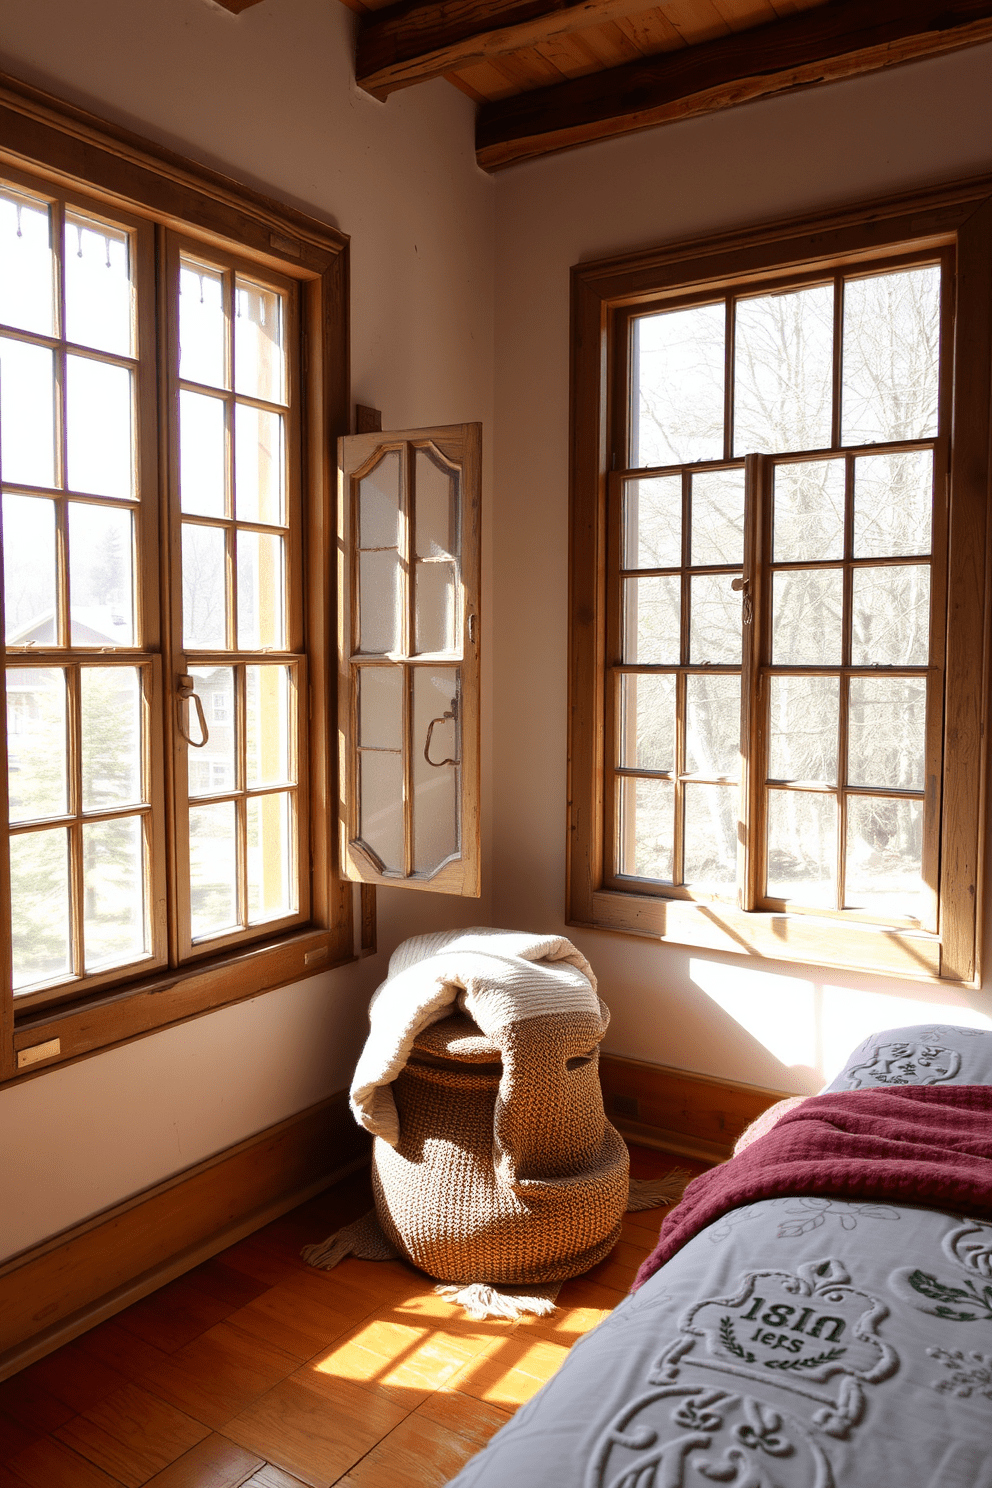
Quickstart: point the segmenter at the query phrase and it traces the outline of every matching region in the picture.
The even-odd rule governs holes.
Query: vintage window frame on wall
[[[992,361],[992,178],[983,178],[572,268],[570,508],[570,634],[567,897],[569,923],[718,951],[979,986],[986,805],[990,571],[989,440]],[[929,760],[938,766],[926,783],[932,832],[924,847],[924,873],[934,891],[929,926],[846,911],[789,910],[787,902],[762,907],[761,839],[747,824],[755,819],[765,776],[745,763],[741,792],[742,870],[737,902],[625,877],[618,871],[614,797],[616,711],[615,680],[624,664],[620,633],[620,485],[631,473],[627,444],[630,316],[747,292],[778,290],[848,274],[899,269],[922,261],[943,264],[942,341],[942,424],[935,448],[934,614],[940,614],[946,586],[946,626],[935,621],[929,674],[931,690],[944,662],[941,706],[930,709]],[[742,680],[744,716],[757,717],[765,654],[752,637],[768,619],[768,596],[758,587],[767,562],[757,562],[753,547],[745,550],[741,583],[751,584],[756,622],[744,646]],[[749,544],[761,543],[760,515],[769,504],[770,455],[739,458],[725,448],[722,456],[748,468]],[[836,424],[828,451],[843,454]]]
[[[294,477],[290,487],[293,532],[287,526],[292,605],[284,650],[204,655],[207,665],[260,666],[273,658],[296,678],[298,726],[293,734],[300,808],[290,850],[299,864],[299,894],[286,913],[266,924],[243,919],[244,931],[192,945],[188,915],[181,914],[175,816],[185,801],[185,775],[177,795],[169,759],[185,749],[183,704],[176,696],[184,669],[180,617],[167,606],[144,605],[139,637],[146,674],[145,717],[155,708],[162,723],[157,735],[146,727],[144,768],[153,782],[148,808],[157,822],[149,865],[154,903],[147,908],[151,938],[146,964],[75,979],[17,999],[13,996],[10,936],[5,934],[0,1012],[0,1082],[21,1079],[354,959],[356,945],[355,893],[336,873],[335,814],[337,796],[335,603],[336,439],[348,429],[348,239],[344,234],[10,77],[0,77],[0,172],[30,193],[73,198],[131,229],[140,259],[139,286],[145,328],[157,318],[157,350],[141,364],[139,431],[148,471],[157,468],[152,503],[160,515],[143,518],[144,568],[168,590],[170,545],[176,542],[175,443],[173,418],[175,335],[169,289],[179,249],[203,253],[204,260],[282,288],[298,329],[291,360]],[[0,855],[0,894],[10,902],[7,844]],[[253,791],[239,777],[237,811],[247,812]],[[7,820],[5,731],[0,764],[3,816]],[[198,666],[198,653],[189,651],[187,665]]]

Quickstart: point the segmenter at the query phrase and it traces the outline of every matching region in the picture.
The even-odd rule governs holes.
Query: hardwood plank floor
[[[663,1210],[628,1215],[615,1251],[590,1272],[565,1284],[552,1317],[472,1322],[461,1309],[435,1295],[431,1281],[400,1262],[345,1261],[330,1274],[304,1265],[298,1251],[369,1209],[372,1200],[367,1174],[356,1174],[0,1385],[0,1488],[424,1488],[441,1488],[554,1373],[574,1343],[615,1308],[656,1239]],[[639,1177],[660,1176],[676,1166],[701,1171],[701,1165],[632,1147],[632,1172]]]

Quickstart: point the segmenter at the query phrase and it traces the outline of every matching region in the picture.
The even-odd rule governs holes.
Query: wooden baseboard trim
[[[368,1162],[370,1143],[349,1112],[346,1091],[338,1094],[13,1257],[0,1265],[0,1380],[8,1377],[276,1218]]]
[[[790,1093],[773,1090],[603,1053],[600,1058],[600,1074],[607,1116],[630,1141],[701,1162],[716,1163],[729,1159],[738,1136],[767,1108]]]

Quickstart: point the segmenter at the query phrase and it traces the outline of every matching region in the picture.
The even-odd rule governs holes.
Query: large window
[[[571,836],[583,862],[571,881],[574,918],[731,949],[969,980],[976,976],[984,646],[984,554],[962,549],[972,520],[985,518],[982,441],[988,439],[987,401],[979,428],[965,425],[951,391],[975,348],[958,330],[970,286],[959,274],[960,246],[952,234],[900,237],[897,218],[889,242],[868,231],[857,250],[830,254],[801,233],[738,253],[744,272],[702,277],[699,259],[682,260],[687,282],[666,266],[654,287],[639,263],[635,293],[619,294],[618,266],[577,270],[577,313],[592,316],[594,295],[607,332],[599,357],[577,336],[576,408],[593,393],[592,375],[606,373],[600,444],[576,425],[574,578],[595,596],[600,666],[574,622],[573,697],[602,721],[601,754],[572,738],[590,776],[571,787],[592,809]],[[603,558],[597,580],[586,515],[593,516]],[[972,721],[970,738],[944,726],[963,709]],[[971,374],[988,386],[988,340]],[[947,606],[949,552],[953,603]]]

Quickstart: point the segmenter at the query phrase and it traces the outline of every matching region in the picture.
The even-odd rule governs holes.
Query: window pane
[[[638,317],[633,322],[633,379],[631,417],[631,464],[638,467],[671,465],[703,460],[717,460],[723,457],[725,350],[725,306],[721,303]]]
[[[626,674],[621,677],[621,693],[620,762],[623,767],[673,771],[675,763],[675,716],[676,678],[672,675],[642,675]]]
[[[401,667],[359,667],[358,672],[358,741],[361,748],[400,750],[402,746],[402,714],[404,671]]]
[[[145,913],[143,831],[141,817],[131,816],[83,825],[84,919],[85,967],[87,971],[126,963],[147,953]]]
[[[923,803],[919,801],[865,797],[848,797],[848,818],[845,907],[869,909],[885,915],[923,918],[921,865],[922,859]]]
[[[4,600],[7,646],[22,645],[33,641],[40,645],[55,645],[57,640],[56,607],[55,504],[50,500],[7,494],[3,498]]]
[[[457,576],[455,563],[417,561],[415,583],[415,650],[417,654],[450,651],[456,649],[456,610]]]
[[[283,401],[285,384],[283,336],[283,311],[282,298],[278,293],[238,277],[235,294],[235,388],[238,393],[274,402]]]
[[[226,413],[224,400],[183,390],[179,395],[180,491],[182,511],[193,514],[224,517],[227,513]]]
[[[208,742],[201,748],[190,748],[187,753],[190,795],[196,796],[232,792],[236,787],[235,741],[236,737],[235,718],[234,668],[229,667],[191,668],[195,692],[200,698],[208,728]],[[190,711],[188,726],[194,737],[198,737],[194,704]]]
[[[739,301],[736,306],[734,413],[734,452],[738,455],[754,452],[770,453],[827,447],[831,441],[833,366],[833,287],[825,285],[782,294],[765,295]]]
[[[629,480],[624,483],[623,511],[624,533],[624,551],[623,566],[627,568],[660,568],[680,566],[682,561],[682,479],[678,475],[644,480]]]
[[[65,814],[67,809],[66,716],[65,674],[61,668],[9,668],[6,673],[9,816],[12,823]]]
[[[930,574],[928,565],[899,566],[855,569],[853,576],[852,663],[856,665],[926,665],[929,653],[929,602]]]
[[[924,554],[930,552],[933,497],[933,451],[925,450],[902,453],[895,452],[858,458],[855,463],[854,557],[883,557]]]
[[[132,438],[132,374],[128,368],[71,355],[66,360],[67,390],[67,484],[71,490],[118,498],[131,498],[134,493],[134,462]]]
[[[690,581],[690,660],[694,663],[707,662],[740,664],[742,651],[742,595],[732,589],[733,575],[693,575]]]
[[[620,805],[620,873],[667,882],[673,882],[675,786],[674,782],[623,776],[619,783]]]
[[[130,241],[129,234],[119,228],[67,212],[65,219],[65,260],[66,336],[69,341],[107,352],[128,355],[132,353],[132,291]]]
[[[734,787],[693,783],[685,785],[684,883],[699,890],[720,891],[735,887],[737,882],[738,792]]]
[[[14,836],[10,839],[13,981],[14,991],[71,973],[68,841],[68,829],[59,828]]]
[[[0,466],[5,482],[50,487],[55,486],[55,436],[54,355],[46,348],[0,336]]]
[[[691,487],[691,565],[727,565],[743,563],[745,486],[744,469],[693,473]]]
[[[226,645],[226,555],[224,530],[220,528],[187,524],[182,526],[183,614],[184,647],[196,649],[223,649]]]
[[[241,649],[284,649],[286,644],[285,607],[284,542],[283,537],[253,531],[239,530],[237,534],[238,588],[238,644]]]
[[[135,642],[132,559],[132,511],[71,501],[68,512],[71,645],[131,647]]]
[[[180,267],[179,302],[180,378],[220,388],[229,386],[226,375],[227,345],[227,327],[224,298],[224,278],[222,272],[184,259]]]
[[[678,664],[680,657],[680,635],[681,631],[680,608],[681,580],[676,575],[624,581],[624,660],[629,663],[656,664]]]
[[[415,456],[415,552],[417,557],[424,558],[458,554],[458,474],[442,464],[429,450],[417,449]]]
[[[190,850],[191,928],[194,940],[237,928],[235,802],[221,802],[189,809]]]
[[[279,525],[285,523],[284,504],[284,421],[282,415],[238,404],[235,408],[235,475],[236,513],[239,520]]]
[[[0,322],[20,329],[47,334],[54,333],[54,266],[51,244],[50,210],[47,204],[5,189],[0,195]]]
[[[773,663],[781,665],[839,664],[841,660],[843,585],[841,571],[799,570],[778,572],[773,575],[773,614],[772,635]]]
[[[402,873],[404,869],[403,762],[401,755],[376,751],[359,753],[359,836],[380,862],[384,870]]]
[[[361,552],[359,556],[359,651],[374,654],[400,651],[402,647],[402,572],[398,551],[388,549],[383,551]]]
[[[837,775],[839,713],[839,681],[838,677],[804,676],[771,676],[770,683],[769,753],[768,773],[770,779],[836,784]]]
[[[246,667],[246,783],[249,788],[295,781],[290,745],[292,696],[290,672],[289,667],[268,665]]]
[[[776,466],[774,474],[773,562],[812,561],[843,558],[845,538],[845,462],[838,460],[798,462]]]
[[[293,796],[286,791],[249,799],[247,803],[247,840],[248,920],[250,924],[256,924],[294,913],[297,907],[295,855],[293,841]]]
[[[456,766],[439,762],[449,759],[459,761],[461,756],[461,741],[458,720],[458,670],[454,668],[418,668],[413,670],[413,746],[411,754],[413,775],[413,872],[426,875],[436,872],[446,860],[457,853],[459,848],[459,772]],[[430,734],[430,763],[424,758],[431,722],[438,718]],[[456,718],[444,718],[444,713],[455,713]]]
[[[687,692],[685,770],[690,773],[739,777],[740,759],[740,676],[716,675],[690,675],[686,679]]]
[[[928,437],[937,432],[937,416],[940,309],[940,267],[933,266],[860,279],[846,280],[844,298],[842,440],[847,445]]]
[[[769,897],[793,900],[815,907],[836,908],[836,867],[837,803],[833,795],[806,792],[770,790],[768,796],[767,891]]]
[[[400,452],[394,450],[385,454],[367,475],[359,480],[358,509],[359,547],[363,549],[398,547],[400,532],[400,485],[401,471]]]
[[[80,668],[80,688],[82,747],[82,802],[84,811],[99,810],[117,805],[142,801],[142,694],[140,669],[128,667],[86,667]]]
[[[925,760],[926,684],[923,677],[852,677],[850,681],[848,782],[853,785],[918,790],[924,790]]]

